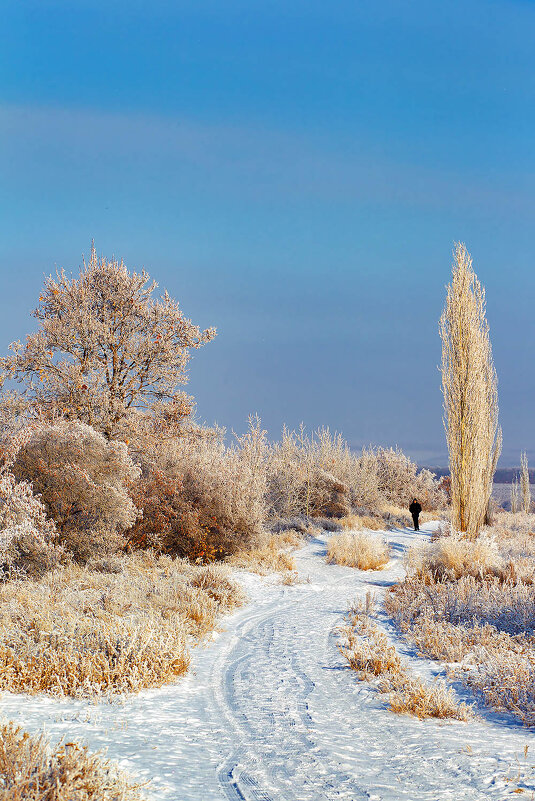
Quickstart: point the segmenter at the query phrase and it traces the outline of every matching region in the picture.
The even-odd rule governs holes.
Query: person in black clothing
[[[414,524],[414,530],[419,532],[419,515],[423,509],[420,504],[415,497],[409,507],[409,510],[412,516]]]

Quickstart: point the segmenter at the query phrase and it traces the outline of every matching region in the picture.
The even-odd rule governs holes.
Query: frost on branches
[[[56,534],[54,523],[47,519],[45,509],[40,500],[33,495],[31,485],[25,481],[17,482],[13,474],[4,467],[0,469],[0,578],[31,576],[38,577],[56,565],[62,552],[55,544]]]
[[[215,329],[202,330],[185,317],[178,304],[165,292],[158,300],[152,296],[157,285],[146,272],[129,272],[122,261],[99,259],[93,246],[88,264],[84,262],[79,278],[68,278],[63,270],[47,279],[34,315],[41,322],[38,331],[28,336],[25,343],[15,342],[10,347],[12,354],[0,360],[0,367],[8,377],[16,379],[25,386],[25,394],[41,409],[54,416],[80,420],[100,431],[109,439],[117,438],[129,415],[138,410],[151,411],[165,407],[174,410],[171,414],[182,419],[191,412],[191,402],[179,388],[187,381],[186,370],[192,348],[198,348],[215,337]]]

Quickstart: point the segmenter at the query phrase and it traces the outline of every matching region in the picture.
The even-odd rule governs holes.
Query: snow
[[[249,596],[250,603],[227,619],[211,642],[195,649],[191,673],[173,685],[128,697],[114,703],[62,700],[2,693],[0,713],[35,733],[45,728],[51,739],[83,739],[93,750],[103,749],[136,779],[149,782],[145,791],[148,798],[175,801],[238,801],[321,801],[328,800],[422,801],[504,799],[525,788],[527,798],[535,788],[531,754],[524,755],[525,746],[531,746],[533,734],[507,719],[482,710],[474,722],[422,721],[388,712],[384,699],[367,684],[358,681],[338,651],[336,630],[351,602],[372,590],[379,601],[389,585],[403,576],[402,553],[413,540],[428,538],[434,526],[428,523],[419,534],[403,529],[386,533],[394,556],[383,570],[366,572],[325,563],[327,533],[308,542],[295,556],[302,582],[291,587],[242,572],[238,574]],[[440,664],[421,659],[400,639],[384,614],[379,623],[407,660],[410,669],[429,680],[444,673]]]

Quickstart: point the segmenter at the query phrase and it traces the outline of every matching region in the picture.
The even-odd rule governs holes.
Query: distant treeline
[[[495,473],[494,480],[495,483],[510,483],[515,479],[519,479],[520,473],[520,467],[513,467],[509,468],[498,468]],[[449,476],[449,468],[443,467],[430,466],[422,469],[427,469],[434,473],[438,477]],[[530,481],[531,484],[535,484],[535,468],[533,469],[529,469]]]

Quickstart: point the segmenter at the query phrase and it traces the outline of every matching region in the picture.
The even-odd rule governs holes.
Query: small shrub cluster
[[[44,736],[32,736],[11,722],[2,722],[0,726],[0,800],[5,801],[141,801],[142,797],[139,788],[112,764],[100,755],[90,753],[87,747],[75,742],[61,743],[52,749]]]
[[[357,673],[359,680],[366,681],[378,679],[377,689],[382,693],[389,694],[389,707],[393,712],[411,714],[421,719],[430,718],[452,718],[465,721],[470,717],[471,711],[470,707],[463,703],[458,703],[452,690],[443,683],[438,683],[431,687],[425,684],[419,679],[410,675],[399,656],[394,646],[389,643],[387,637],[370,618],[369,610],[357,607],[348,614],[348,625],[339,630],[344,640],[340,650],[348,662],[351,669]]]
[[[134,501],[142,511],[142,517],[127,534],[130,544],[143,547],[150,546],[161,552],[206,561],[223,558],[239,550],[261,546],[264,542],[265,498],[265,472],[262,465],[254,464],[255,433],[252,429],[235,447],[226,447],[221,432],[207,432],[200,436],[169,441],[144,469],[142,478],[131,490]]]
[[[243,602],[243,594],[222,566],[197,567],[186,562],[145,552],[126,557],[95,561],[91,569],[73,564],[51,571],[38,581],[14,581],[0,586],[0,688],[14,692],[44,693],[75,696],[133,691],[171,681],[185,672],[189,664],[189,644],[203,637],[213,630],[220,614]]]
[[[353,567],[363,570],[377,570],[386,565],[390,557],[388,546],[382,537],[365,532],[347,531],[343,533],[332,535],[327,545],[327,562]]]
[[[295,562],[290,552],[293,549],[303,544],[303,536],[296,530],[289,529],[277,534],[271,534],[266,544],[258,548],[250,549],[237,552],[227,560],[230,565],[248,570],[264,575],[273,572],[282,572],[287,580],[287,574],[296,570]]]

